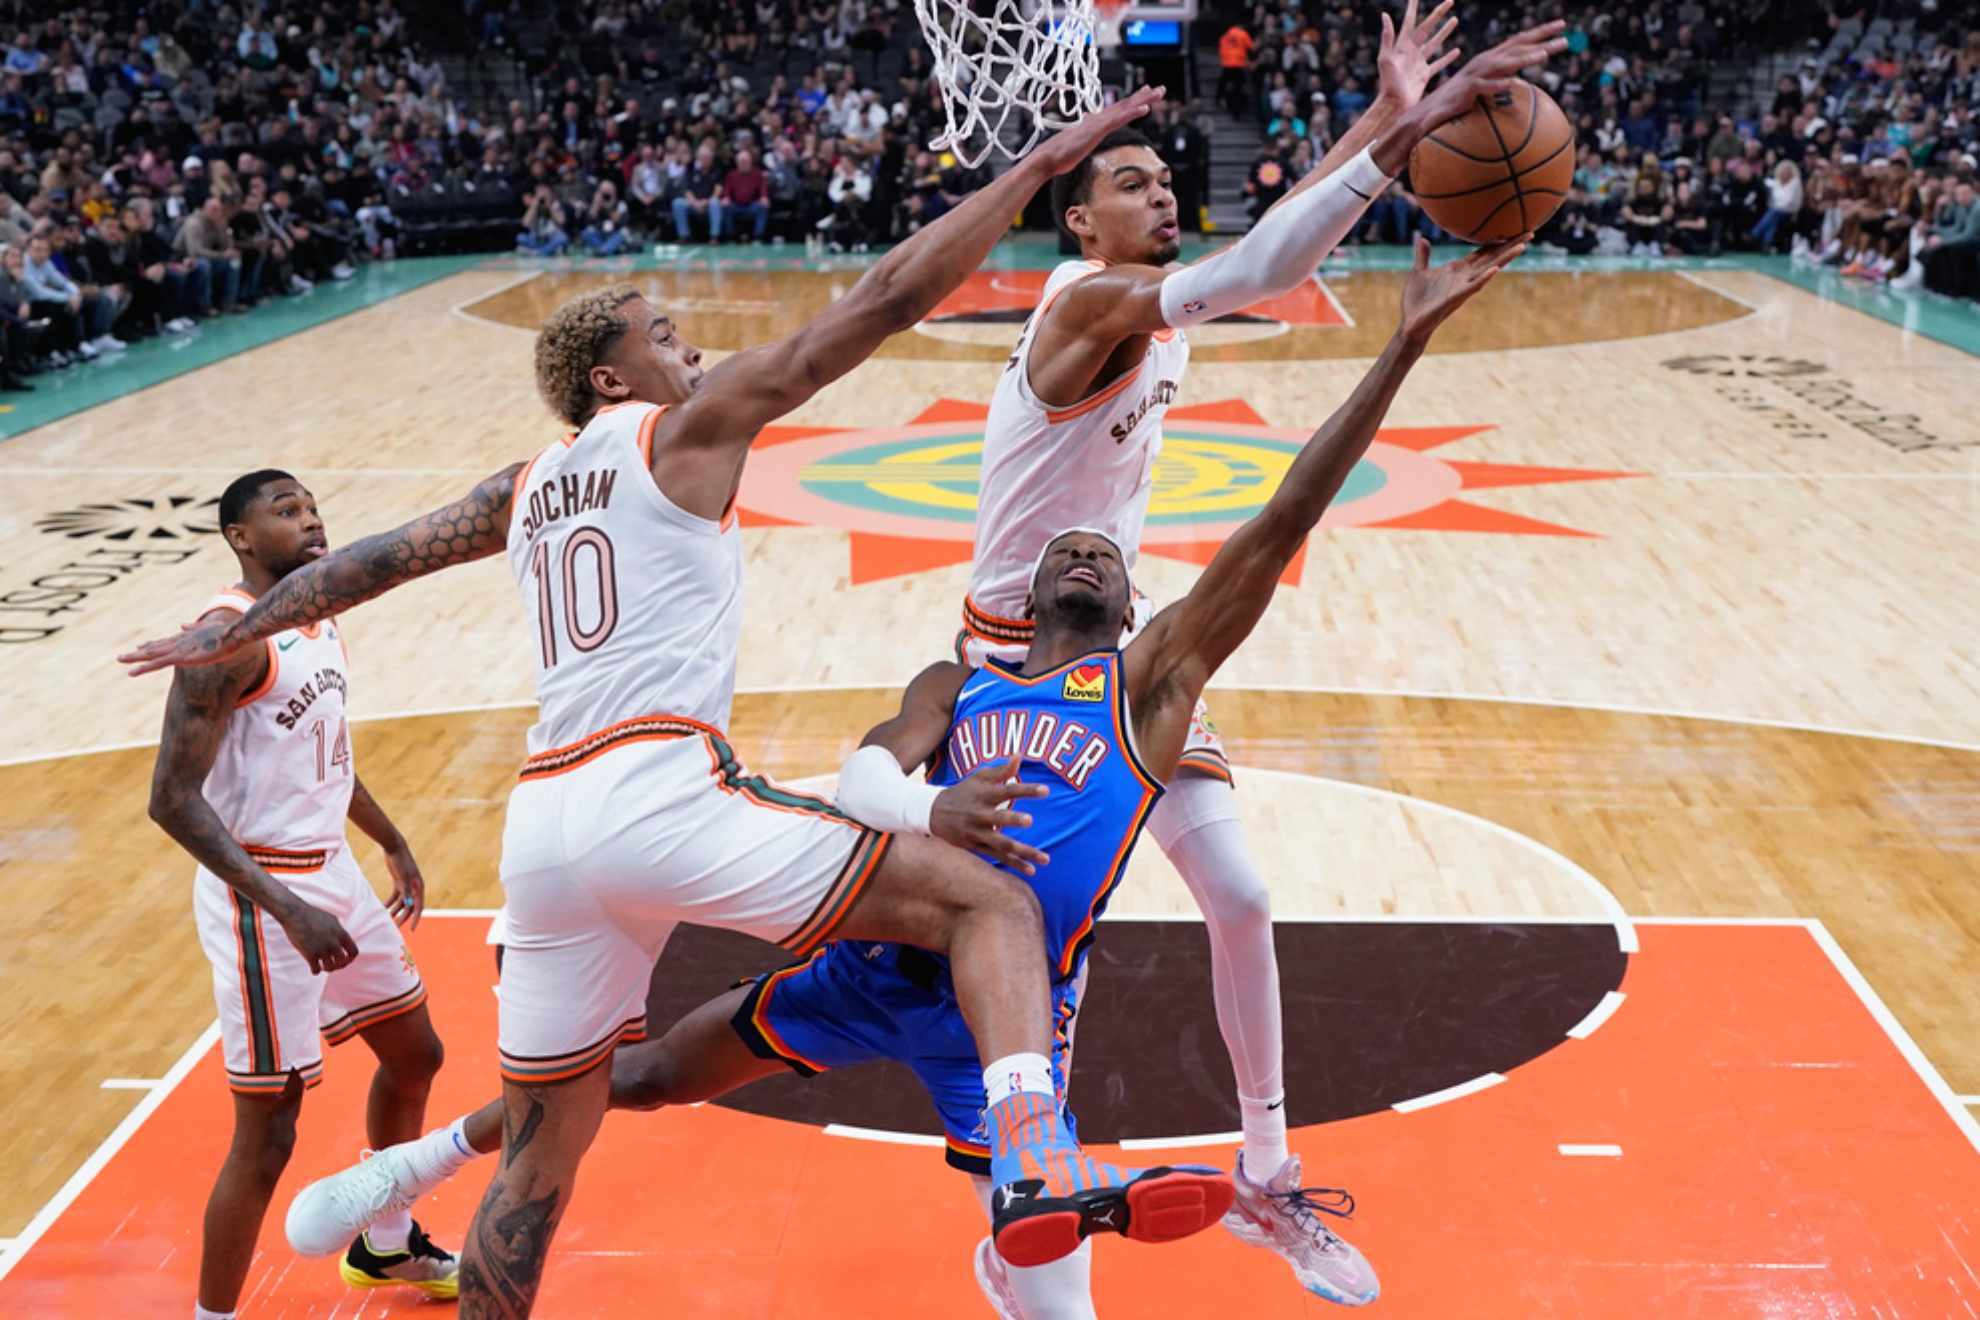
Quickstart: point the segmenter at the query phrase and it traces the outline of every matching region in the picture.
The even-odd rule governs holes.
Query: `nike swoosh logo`
[[[996,681],[992,680],[962,689],[958,696],[958,700],[965,700],[972,696],[996,686]]]
[[[300,638],[292,638],[286,641],[281,641],[277,643],[278,651],[286,651],[298,643]]]
[[[1277,1110],[1283,1107],[1285,1101],[1282,1099],[1281,1101],[1268,1104],[1268,1112]]]
[[[1344,183],[1344,186],[1352,193],[1363,200],[1372,202],[1373,198],[1367,194],[1356,188],[1351,184]]]

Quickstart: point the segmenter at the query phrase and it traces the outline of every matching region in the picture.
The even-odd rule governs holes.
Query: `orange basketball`
[[[1562,110],[1546,92],[1528,82],[1478,102],[1470,112],[1442,125],[1418,145],[1410,159],[1410,188],[1428,215],[1450,234],[1476,244],[1498,242],[1541,227],[1563,203],[1569,190],[1576,159],[1574,132]]]

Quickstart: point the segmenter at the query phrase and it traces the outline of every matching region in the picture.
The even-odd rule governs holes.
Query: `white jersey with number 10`
[[[664,406],[633,402],[604,407],[576,434],[545,449],[517,478],[506,551],[538,649],[538,720],[527,736],[531,754],[566,745],[625,720],[654,715],[682,716],[719,729],[726,728],[732,703],[741,624],[742,541],[732,515],[717,523],[681,510],[662,493],[650,474],[652,436]]]

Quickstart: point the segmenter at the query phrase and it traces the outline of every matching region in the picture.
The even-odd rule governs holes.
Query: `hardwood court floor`
[[[1935,1093],[1906,1070],[1796,1051],[1767,1019],[1710,1018],[1710,997],[1636,1001],[1664,1032],[1711,1030],[1721,1078],[1739,1047],[1788,1060],[1738,1100],[1839,1150],[1878,1145],[1800,1108],[1808,1071],[1878,1079],[1920,1122],[1903,1148],[1962,1178],[1973,1149],[1945,1103],[1980,1090],[1980,907],[1972,883],[1980,793],[1980,632],[1966,567],[1980,559],[1972,355],[1826,296],[1747,269],[1555,272],[1536,264],[1472,310],[1402,391],[1382,440],[1213,698],[1241,769],[1241,799],[1282,916],[1610,922],[1629,917],[1818,919],[1948,1083]],[[641,263],[606,269],[478,267],[180,374],[147,368],[146,386],[0,443],[0,720],[14,764],[0,766],[0,878],[14,898],[0,927],[0,1084],[8,1089],[0,1238],[20,1233],[141,1099],[101,1080],[161,1077],[213,1017],[186,906],[191,864],[145,820],[143,802],[163,683],[125,681],[108,658],[121,644],[168,629],[233,571],[207,504],[235,473],[276,462],[318,494],[336,542],[431,508],[556,436],[530,389],[528,322],[557,290],[628,275],[677,311],[690,337],[724,349],[749,330],[774,331],[857,274]],[[769,435],[745,493],[749,584],[735,740],[756,769],[792,778],[826,773],[909,677],[948,648],[965,579],[974,454],[1010,308],[1050,259],[1021,249],[973,288],[977,316],[906,336]],[[533,661],[507,574],[486,563],[367,605],[349,617],[362,773],[420,848],[436,906],[492,905],[498,816],[520,750]],[[1139,583],[1171,600],[1353,383],[1393,314],[1393,275],[1370,264],[1200,351],[1177,403]],[[1582,1280],[1560,1315],[1877,1305],[1858,1285],[1892,1260],[1829,1256],[1843,1272],[1745,1269],[1817,1257],[1625,1256],[1616,1242],[1483,1238],[1544,1274]],[[1382,1169],[1444,1119],[1497,1123],[1500,1089],[1419,1114],[1357,1119],[1321,1137],[1332,1177],[1375,1188],[1372,1246],[1406,1264],[1434,1209]],[[1143,849],[1118,907],[1152,917],[1187,914],[1188,898],[1154,849]],[[1685,1181],[1660,1147],[1656,1165],[1624,1159],[1632,1195],[1664,1208],[1723,1186]],[[1714,994],[1759,993],[1775,962],[1720,945]],[[1493,1170],[1574,1205],[1590,1162]],[[206,1125],[220,1088],[201,1064],[161,1108]],[[477,1089],[479,1017],[461,1009],[447,1087]],[[1872,1182],[1828,1197],[1885,1211],[1933,1251],[1931,1232]],[[1804,1191],[1726,1205],[1813,1222]],[[1649,926],[1623,988],[1650,971],[1667,931]],[[1904,1294],[1912,1314],[1944,1314],[1943,1293]],[[1104,1289],[1140,1287],[1138,1272],[1103,1264]],[[1708,1108],[1656,1083],[1677,1120]],[[1820,1037],[1834,1018],[1811,1012],[1790,1029]],[[1946,1219],[1955,1257],[1971,1262],[1970,1242]],[[1330,1162],[1366,1142],[1371,1166]],[[1626,1068],[1602,1086],[1651,1086]]]

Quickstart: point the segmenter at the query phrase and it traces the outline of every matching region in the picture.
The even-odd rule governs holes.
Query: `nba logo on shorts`
[[[1079,666],[1065,676],[1062,692],[1064,700],[1097,703],[1104,701],[1106,694],[1106,671],[1103,665],[1090,664]]]

